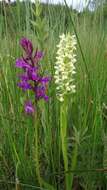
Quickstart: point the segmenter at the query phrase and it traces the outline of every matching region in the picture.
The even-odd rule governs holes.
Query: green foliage
[[[0,8],[0,189],[9,190],[28,190],[30,189],[65,190],[65,183],[64,179],[66,176],[66,184],[70,179],[70,185],[74,188],[88,190],[107,189],[106,169],[107,139],[106,135],[107,119],[107,62],[106,27],[102,7],[93,12],[86,10],[82,13],[75,11],[64,6],[58,5],[31,4],[29,1],[21,3],[17,0],[17,2],[12,4],[6,4],[2,2]],[[44,51],[44,58],[41,63],[44,71],[46,67],[52,78],[49,88],[49,94],[50,98],[48,103],[40,102],[37,109],[39,115],[34,123],[34,118],[26,116],[23,110],[23,99],[24,95],[22,91],[17,88],[17,72],[15,68],[15,60],[22,52],[19,46],[19,39],[23,36],[30,38],[35,46]],[[77,49],[76,80],[76,92],[73,103],[70,96],[68,107],[62,107],[62,115],[60,119],[60,105],[56,98],[56,92],[53,78],[56,53],[56,44],[58,44],[59,34],[66,32],[74,32],[74,28],[79,42]],[[65,121],[65,128],[60,128],[60,121],[64,127]],[[61,137],[63,142],[63,147],[61,144]],[[66,113],[66,119],[63,117]]]

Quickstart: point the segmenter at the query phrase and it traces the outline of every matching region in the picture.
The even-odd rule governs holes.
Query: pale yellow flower
[[[76,89],[74,81],[74,75],[76,72],[75,68],[76,56],[75,52],[76,48],[76,39],[75,35],[71,35],[68,33],[67,35],[63,34],[60,37],[60,41],[58,45],[57,46],[58,50],[57,51],[56,62],[54,67],[55,69],[55,73],[54,77],[56,86],[57,95],[58,99],[62,102],[64,101],[64,96],[68,94],[69,93],[74,93]]]

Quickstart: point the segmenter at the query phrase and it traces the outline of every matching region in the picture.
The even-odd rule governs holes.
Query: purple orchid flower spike
[[[23,71],[24,72],[17,77],[21,80],[18,83],[18,87],[25,91],[25,92],[29,90],[33,92],[34,94],[35,99],[34,101],[36,102],[42,99],[46,101],[47,102],[49,98],[47,95],[48,84],[51,79],[51,77],[47,76],[43,76],[42,71],[41,73],[41,68],[39,63],[43,57],[43,52],[36,50],[36,52],[33,57],[33,46],[31,41],[26,38],[22,38],[20,42],[21,46],[22,46],[26,53],[26,56],[18,59],[16,61],[16,67],[22,69]],[[27,101],[25,105],[25,112],[29,114],[34,113],[35,110],[34,109],[33,105],[31,101]]]
[[[32,42],[26,38],[22,38],[20,41],[20,44],[25,51],[28,56],[31,56],[33,52],[33,49]]]

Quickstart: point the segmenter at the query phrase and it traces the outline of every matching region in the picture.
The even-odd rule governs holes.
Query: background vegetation
[[[48,103],[40,102],[39,109],[40,114],[38,123],[39,127],[37,132],[36,123],[31,116],[26,116],[23,110],[24,94],[21,90],[17,88],[17,71],[15,67],[15,60],[22,55],[22,50],[19,45],[19,40],[24,36],[32,40],[35,47],[38,47],[45,52],[45,56],[41,64],[43,68],[47,70],[49,75],[54,76],[54,68],[56,52],[56,45],[59,41],[59,35],[68,32],[75,32],[78,38],[76,72],[76,93],[72,102],[72,96],[69,100],[69,108],[67,117],[68,125],[67,131],[68,157],[72,159],[72,169],[70,166],[68,173],[71,173],[71,177],[73,181],[72,189],[95,190],[107,189],[107,116],[107,22],[107,6],[106,2],[93,2],[95,6],[94,11],[90,11],[87,6],[82,13],[65,6],[44,4],[33,4],[28,1],[22,3],[18,1],[13,3],[0,2],[0,190],[29,190],[34,189],[61,190],[66,189],[64,179],[66,174],[64,170],[60,141],[59,122],[60,124],[59,111],[59,103],[56,96],[54,80],[51,81],[49,88],[49,94],[50,98]],[[42,185],[40,186],[37,173],[38,168],[41,177]]]

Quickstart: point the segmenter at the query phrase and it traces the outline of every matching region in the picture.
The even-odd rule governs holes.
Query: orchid
[[[27,101],[25,104],[25,111],[27,114],[31,114],[35,112],[33,111],[35,111],[34,106],[33,106],[31,101]]]
[[[75,49],[76,51],[76,39],[75,35],[70,35],[69,33],[67,34],[62,34],[60,37],[60,41],[58,45],[57,44],[58,49],[57,51],[56,62],[54,67],[55,69],[55,73],[54,77],[56,86],[57,96],[58,100],[61,102],[65,101],[64,100],[64,97],[70,93],[75,93],[76,90],[75,89],[76,87],[74,81],[74,76],[76,72],[75,66],[76,58]]]
[[[48,101],[49,97],[47,95],[47,86],[49,82],[52,79],[48,76],[43,76],[42,71],[41,73],[41,68],[39,63],[41,59],[42,59],[44,55],[43,52],[42,52],[37,49],[33,54],[33,46],[31,41],[26,38],[22,38],[20,42],[20,44],[24,50],[25,54],[24,57],[20,58],[16,60],[16,67],[19,68],[23,70],[23,71],[24,72],[17,77],[21,80],[18,83],[18,87],[22,89],[24,91],[30,90],[34,93],[35,97],[35,101],[37,102],[38,100],[43,99],[46,101]],[[25,105],[25,112],[29,114],[34,113],[35,108],[34,110],[33,103],[30,101],[28,101]]]

